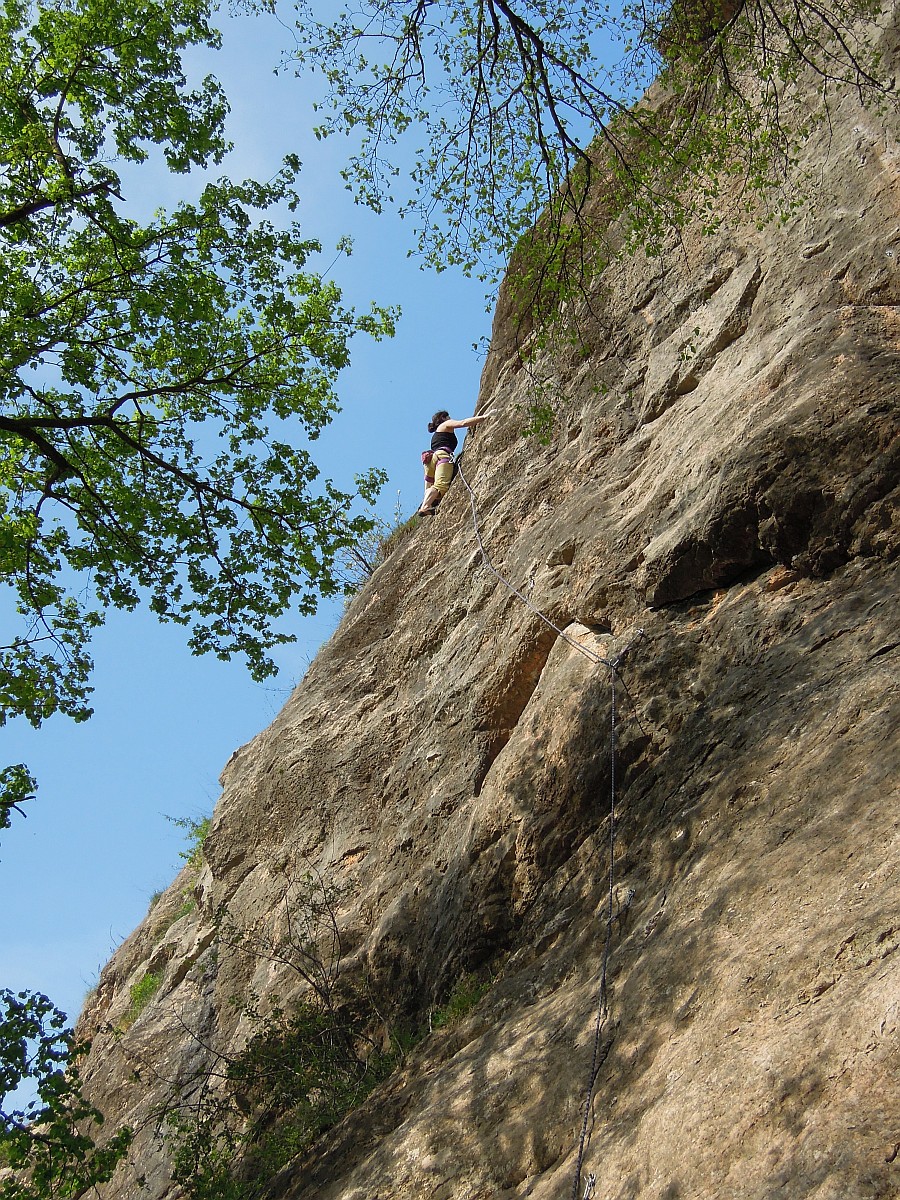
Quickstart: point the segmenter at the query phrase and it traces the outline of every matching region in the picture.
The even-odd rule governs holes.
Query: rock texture
[[[140,1126],[132,1162],[107,1190],[109,1196],[176,1197],[150,1114],[163,1089],[248,1036],[235,997],[287,995],[298,986],[284,965],[216,940],[215,912],[274,940],[285,921],[289,882],[310,865],[340,888],[341,971],[366,975],[410,1013],[442,1000],[461,973],[492,963],[497,980],[464,1022],[426,1038],[368,1100],[271,1185],[272,1200],[473,1200],[501,1196],[582,1196],[573,1174],[593,1044],[609,891],[611,674],[571,643],[605,659],[626,649],[617,690],[616,826],[609,998],[583,1163],[605,1199],[857,1200],[900,1196],[900,613],[897,605],[900,478],[900,191],[897,132],[846,97],[804,151],[815,180],[809,203],[784,226],[731,221],[714,237],[689,228],[663,259],[618,262],[598,283],[589,349],[559,366],[563,428],[550,448],[518,434],[531,383],[512,348],[508,304],[501,300],[479,406],[493,418],[473,435],[463,460],[485,545],[497,570],[567,634],[566,642],[486,568],[475,540],[468,492],[458,481],[442,509],[376,572],[273,725],[230,759],[199,876],[187,869],[107,966],[81,1026],[96,1036],[87,1071],[94,1100],[111,1116]],[[131,986],[150,972],[162,979],[152,1003],[120,1034]],[[188,889],[197,907],[179,916]]]

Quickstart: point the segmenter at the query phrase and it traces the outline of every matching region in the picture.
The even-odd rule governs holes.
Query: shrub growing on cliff
[[[252,993],[240,1006],[243,1020],[252,1030],[238,1051],[215,1051],[208,1041],[197,1039],[204,1052],[204,1067],[162,1105],[157,1117],[172,1155],[173,1177],[191,1200],[254,1200],[267,1194],[272,1176],[311,1148],[316,1139],[359,1105],[432,1030],[457,1024],[473,1010],[495,980],[487,971],[460,975],[441,1006],[403,1014],[396,1025],[391,997],[355,969],[347,972],[336,911],[344,893],[309,865],[299,867],[300,856],[289,855],[279,869],[285,879],[280,904],[253,925],[240,925],[224,908],[218,915],[220,953],[245,959],[250,976],[262,961],[282,969],[297,990],[289,1004],[270,996],[268,1008]]]
[[[387,1033],[377,1007],[365,988],[347,991],[340,1002],[314,994],[286,1011],[277,1006],[265,1016],[254,1003],[245,1012],[256,1028],[239,1054],[221,1060],[216,1069],[208,1073],[190,1099],[167,1112],[168,1138],[173,1157],[173,1177],[192,1200],[254,1200],[266,1194],[273,1175],[310,1149],[317,1138],[359,1105],[431,1031],[454,1026],[471,1013],[493,984],[494,977],[465,974],[458,979],[443,1004],[422,1014],[420,1022]],[[375,1026],[383,1031],[378,1042],[371,1035]]]
[[[492,987],[493,978],[489,977],[481,979],[470,972],[460,977],[454,985],[445,1003],[432,1010],[429,1016],[429,1025],[431,1029],[437,1029],[453,1025],[468,1016]]]
[[[277,1007],[267,1015],[251,1014],[257,1029],[240,1053],[224,1061],[191,1099],[167,1113],[168,1136],[173,1158],[173,1177],[192,1200],[250,1200],[263,1194],[273,1175],[310,1147],[316,1138],[359,1104],[395,1064],[392,1056],[378,1053],[366,1037],[366,1026],[372,1015],[364,1006],[343,1005],[330,1010],[315,998],[295,1004],[289,1012]]]
[[[338,560],[341,581],[346,595],[350,597],[358,593],[368,578],[408,539],[418,523],[415,515],[404,520],[401,514],[399,492],[392,520],[386,520],[378,514],[373,506],[369,505],[369,514],[373,527],[353,545],[346,547],[341,553]]]
[[[146,972],[130,989],[130,1006],[122,1021],[121,1027],[124,1031],[130,1027],[147,1006],[159,988],[163,977],[158,973]]]
[[[299,994],[283,1007],[275,998],[266,1009],[254,995],[242,1005],[242,1016],[253,1030],[239,1052],[217,1052],[198,1077],[164,1104],[159,1115],[173,1156],[173,1176],[192,1200],[250,1200],[263,1194],[270,1177],[356,1106],[393,1067],[395,1059],[390,1047],[386,1053],[371,1035],[380,1020],[367,990],[355,979],[341,979],[342,946],[336,911],[342,892],[310,866],[298,867],[291,856],[281,868],[284,881],[280,904],[254,925],[242,925],[224,908],[217,916],[220,952],[235,955],[251,968],[263,960],[286,970]]]
[[[190,866],[197,869],[202,865],[204,843],[210,831],[212,820],[211,816],[198,819],[187,817],[167,817],[166,819],[180,829],[184,830],[188,841],[187,847],[179,852],[179,856]]]

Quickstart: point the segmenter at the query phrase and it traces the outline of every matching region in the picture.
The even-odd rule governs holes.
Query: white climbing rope
[[[610,792],[608,852],[608,890],[604,945],[601,963],[591,1063],[583,1105],[582,1122],[571,1199],[578,1200],[594,1090],[601,1065],[600,1058],[601,1035],[609,1013],[608,994],[608,970],[611,951],[615,887],[614,876],[615,854],[617,718],[616,703],[616,681],[619,676],[619,666],[625,656],[645,635],[641,628],[619,653],[611,658],[599,655],[570,637],[534,605],[498,571],[492,562],[484,544],[479,524],[475,494],[457,461],[457,471],[469,494],[475,536],[485,565],[494,576],[533,613],[554,630],[564,641],[594,664],[605,666],[610,672]],[[582,1200],[592,1200],[597,1179],[592,1171],[586,1181]]]
[[[457,460],[457,472],[469,493],[475,536],[485,565],[494,576],[533,613],[557,633],[563,640],[595,665],[603,665],[614,668],[614,661],[598,654],[569,636],[534,605],[496,569],[484,545],[478,519],[475,494],[463,472],[460,460]]]
[[[611,696],[610,756],[611,764],[608,852],[608,892],[605,936],[597,998],[597,1012],[593,1039],[591,1064],[583,1104],[582,1122],[572,1190],[573,1200],[578,1200],[578,1192],[582,1171],[593,1096],[600,1065],[598,1061],[601,1041],[601,1035],[609,1012],[607,983],[614,911],[614,877],[616,780],[615,776],[616,758],[616,669],[610,670]],[[592,1194],[594,1175],[590,1174],[585,1195]]]

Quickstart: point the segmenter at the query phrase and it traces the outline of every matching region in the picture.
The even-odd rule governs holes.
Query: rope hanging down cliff
[[[616,695],[616,682],[622,660],[645,635],[641,628],[619,653],[611,658],[597,654],[582,644],[575,641],[535,606],[499,572],[492,562],[484,544],[479,524],[475,494],[462,469],[461,462],[457,459],[457,471],[469,494],[475,536],[485,565],[494,576],[533,613],[554,630],[565,642],[595,665],[605,666],[610,672],[610,803],[608,817],[608,890],[604,945],[601,962],[591,1062],[583,1105],[582,1122],[571,1199],[578,1200],[594,1089],[601,1065],[600,1058],[601,1035],[609,1012],[608,999],[608,971],[614,918],[615,884],[614,874],[615,856],[617,722]],[[585,1200],[590,1200],[594,1190],[595,1177],[592,1173],[588,1178],[584,1193]]]
[[[596,665],[604,665],[608,667],[614,667],[613,661],[592,651],[569,636],[534,605],[495,568],[484,545],[478,519],[475,494],[462,469],[462,454],[456,461],[456,471],[463,482],[469,494],[475,535],[485,565],[494,576],[533,613],[548,625],[568,644]],[[643,630],[639,630],[635,640],[643,636]]]
[[[632,640],[613,659],[605,660],[610,676],[610,802],[608,816],[608,886],[604,944],[597,996],[597,1008],[592,1049],[592,1056],[583,1105],[582,1122],[572,1190],[572,1200],[578,1200],[593,1095],[602,1062],[600,1058],[601,1035],[609,1012],[607,980],[612,938],[612,929],[615,918],[615,881],[614,877],[615,855],[617,729],[616,681],[619,676],[619,666],[625,656],[645,634],[641,628]],[[589,1200],[593,1194],[595,1177],[591,1173],[585,1187],[584,1200]]]

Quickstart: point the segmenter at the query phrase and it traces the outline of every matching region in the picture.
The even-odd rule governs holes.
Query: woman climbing
[[[453,420],[445,410],[435,413],[427,428],[432,435],[430,451],[423,452],[422,458],[425,472],[425,493],[418,511],[418,515],[434,515],[436,508],[448,490],[454,474],[454,456],[458,443],[455,430],[462,428],[470,428],[487,419],[487,415],[469,417],[463,420]]]

